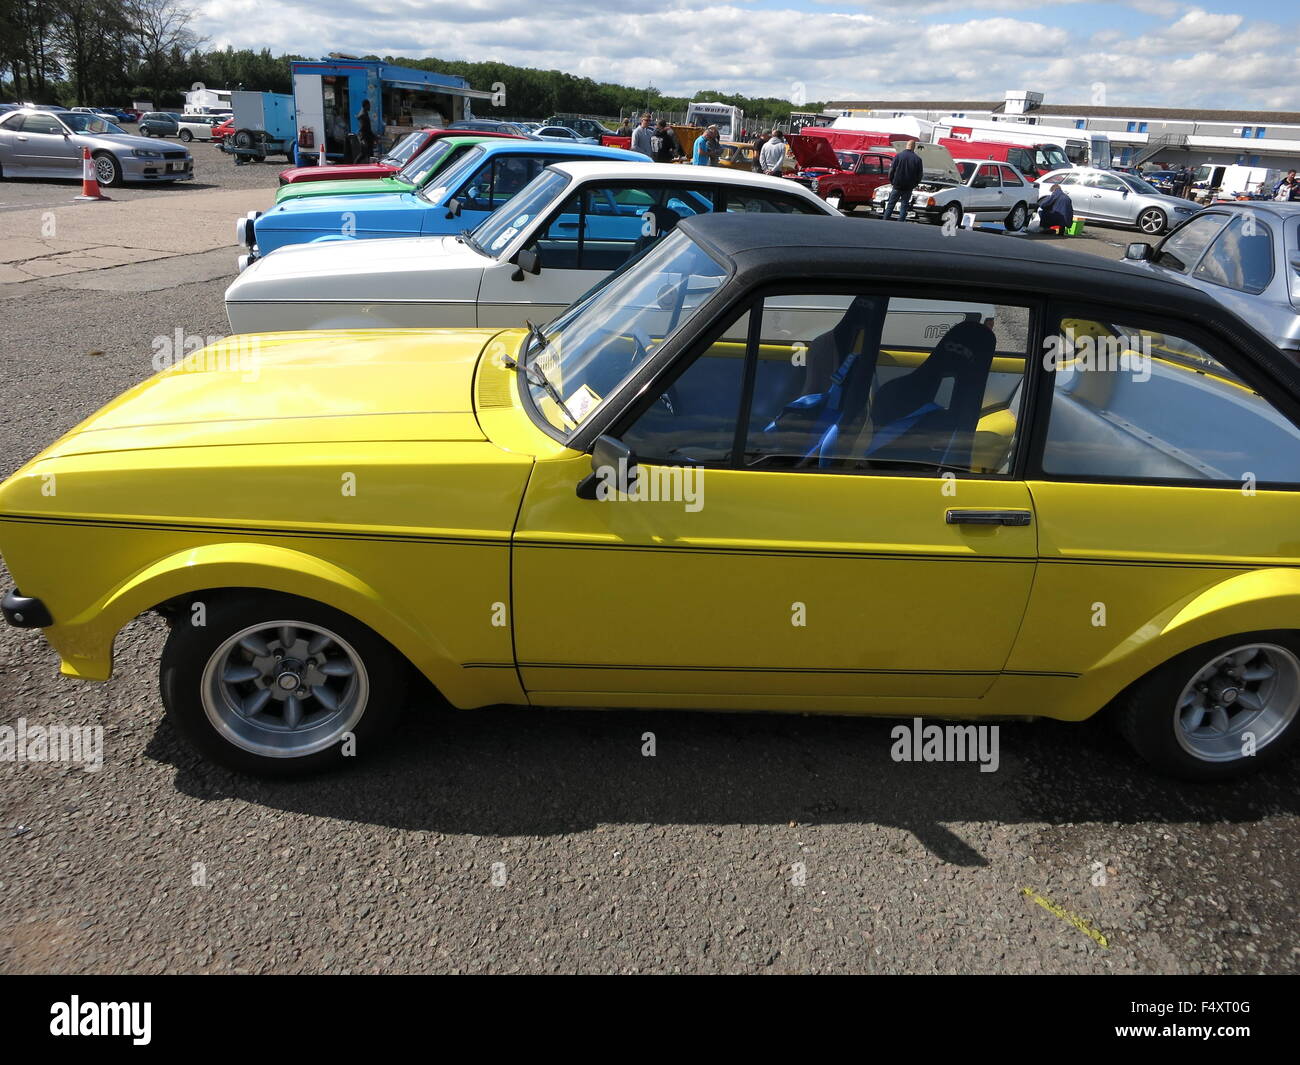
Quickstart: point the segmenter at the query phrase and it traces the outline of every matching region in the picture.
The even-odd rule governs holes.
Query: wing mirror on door
[[[515,254],[513,261],[517,265],[511,276],[512,281],[522,282],[526,273],[536,275],[541,273],[541,262],[539,253],[534,248],[524,248]]]
[[[462,206],[461,201],[457,198],[453,198],[448,202],[447,209],[446,218],[451,219],[459,217],[461,213]]]
[[[1148,261],[1153,258],[1154,248],[1150,244],[1143,242],[1133,242],[1126,245],[1125,256],[1125,260],[1144,261]]]
[[[577,484],[576,493],[580,499],[605,501],[616,497],[616,492],[628,493],[634,490],[639,474],[639,469],[634,452],[620,440],[614,437],[603,435],[597,438],[593,446],[591,461],[592,473]]]

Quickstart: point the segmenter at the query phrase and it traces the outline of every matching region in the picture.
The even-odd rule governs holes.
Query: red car
[[[230,136],[234,133],[234,124],[232,116],[213,126],[212,131],[211,138],[213,142],[220,143]]]
[[[383,178],[391,176],[417,155],[439,139],[450,136],[501,137],[511,139],[519,139],[516,135],[475,130],[426,128],[411,133],[397,143],[379,163],[364,163],[293,167],[279,173],[279,183],[283,185],[306,181]],[[311,149],[304,149],[304,153],[310,153]]]
[[[888,182],[888,174],[895,154],[893,148],[876,146],[853,149],[833,147],[828,138],[817,136],[791,135],[787,140],[800,167],[786,176],[807,186],[836,209],[850,211],[859,205],[870,205],[875,190]]]

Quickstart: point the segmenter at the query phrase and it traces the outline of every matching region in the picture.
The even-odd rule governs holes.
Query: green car
[[[441,138],[423,150],[392,176],[386,178],[296,182],[284,185],[277,190],[276,204],[303,197],[330,195],[337,196],[378,193],[411,192],[422,188],[464,155],[474,145],[485,141],[500,139],[472,135]]]

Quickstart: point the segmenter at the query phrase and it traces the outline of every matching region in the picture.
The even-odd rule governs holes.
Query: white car
[[[968,217],[981,221],[1003,222],[1008,230],[1019,231],[1025,227],[1038,197],[1035,187],[1017,167],[1005,162],[986,160],[954,160],[946,148],[936,145],[923,144],[918,146],[924,165],[924,176],[913,192],[909,209],[916,218],[933,223],[959,225]],[[893,187],[886,184],[873,193],[872,212],[879,217],[886,206]]]
[[[1190,218],[1202,208],[1195,202],[1166,194],[1136,175],[1095,168],[1077,167],[1045,175],[1038,183],[1039,197],[1048,195],[1053,184],[1059,184],[1070,199],[1076,216],[1087,220],[1135,227],[1149,235],[1159,235]]]
[[[209,114],[192,114],[181,116],[178,120],[178,135],[181,140],[187,142],[195,140],[212,140],[212,128],[223,121],[226,116]]]
[[[285,246],[252,263],[229,287],[224,298],[233,333],[334,328],[519,326],[527,320],[543,324],[687,216],[715,211],[839,215],[806,188],[786,179],[727,169],[613,161],[574,161],[550,165],[509,202],[474,228],[460,235],[311,243]]]

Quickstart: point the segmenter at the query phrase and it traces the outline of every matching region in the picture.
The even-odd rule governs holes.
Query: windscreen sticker
[[[503,231],[491,245],[491,251],[498,251],[512,240],[518,233],[520,229],[511,227]]]
[[[565,405],[579,423],[583,421],[594,407],[602,400],[585,382],[579,389],[566,399]]]

